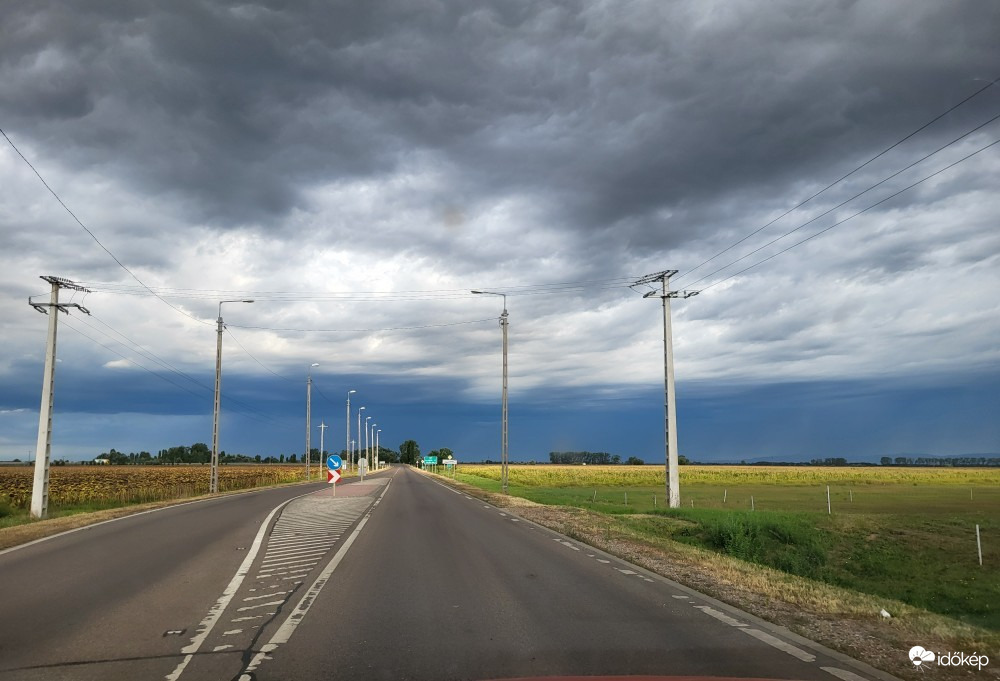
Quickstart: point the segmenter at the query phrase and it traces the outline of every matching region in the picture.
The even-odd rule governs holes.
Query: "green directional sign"
[[[438,465],[438,456],[426,456],[423,461],[424,465]]]

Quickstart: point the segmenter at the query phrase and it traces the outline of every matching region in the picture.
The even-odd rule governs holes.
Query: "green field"
[[[809,578],[900,601],[1000,632],[1000,469],[976,469],[741,467],[681,467],[681,509],[664,509],[664,472],[662,467],[511,466],[509,493],[543,504],[573,506],[607,514],[640,536],[668,539],[705,548]],[[492,491],[499,491],[499,466],[464,465],[455,476],[458,480]],[[979,566],[975,527],[980,525],[984,564]],[[827,512],[826,485],[830,485],[831,513]]]

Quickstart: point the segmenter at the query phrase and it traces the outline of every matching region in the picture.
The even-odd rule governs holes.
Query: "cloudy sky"
[[[93,312],[60,317],[53,456],[87,459],[109,448],[139,451],[210,440],[218,301],[252,297],[256,303],[225,305],[222,449],[263,455],[303,451],[306,375],[315,361],[314,422],[327,421],[327,447],[343,448],[346,391],[380,424],[384,446],[414,438],[425,451],[447,445],[468,461],[500,455],[501,298],[470,294],[472,288],[506,293],[510,320],[510,443],[512,459],[544,459],[552,449],[590,449],[663,460],[663,358],[661,302],[628,285],[645,274],[676,269],[671,285],[701,294],[672,302],[681,454],[703,461],[1000,452],[1000,143],[1000,42],[1000,5],[975,1],[740,2],[722,1],[275,2],[271,3],[12,0],[0,6],[0,226],[0,459],[25,458],[35,447],[47,320],[26,303],[47,298],[46,274],[78,281],[92,292],[62,295]]]

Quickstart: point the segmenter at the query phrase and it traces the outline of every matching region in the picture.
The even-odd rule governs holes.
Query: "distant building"
[[[103,457],[98,457],[93,460],[94,465],[95,464],[102,465],[109,465],[111,461],[107,458]]]

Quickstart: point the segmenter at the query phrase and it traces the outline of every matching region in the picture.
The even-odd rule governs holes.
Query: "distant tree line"
[[[603,452],[575,451],[565,451],[563,452],[549,452],[549,462],[555,464],[584,465],[615,465],[624,463],[626,465],[645,465],[643,459],[631,455],[623,462],[620,455]],[[688,459],[682,455],[678,455],[678,463],[682,465],[690,463]]]
[[[1000,457],[974,456],[962,456],[944,457],[924,456],[914,457],[898,456],[894,457],[882,456],[879,463],[884,466],[909,466],[954,467],[995,467],[1000,466]]]

